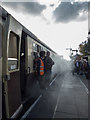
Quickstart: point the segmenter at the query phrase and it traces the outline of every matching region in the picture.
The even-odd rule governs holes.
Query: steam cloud
[[[52,74],[59,74],[57,73],[61,74],[65,73],[67,71],[71,71],[72,69],[72,63],[71,62],[66,60],[62,58],[58,55],[55,55],[52,59],[54,60],[55,64],[52,68]]]

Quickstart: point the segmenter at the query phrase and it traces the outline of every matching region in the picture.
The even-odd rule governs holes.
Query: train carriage
[[[38,88],[38,83],[36,79],[35,81],[33,62],[36,53],[39,54],[41,50],[50,51],[51,55],[55,55],[56,53],[45,44],[38,39],[35,35],[28,30],[21,24],[11,15],[5,10],[1,7],[0,6],[0,11],[2,11],[0,14],[0,35],[2,32],[2,39],[0,39],[0,83],[2,80],[2,86],[3,86],[2,90],[3,106],[3,118],[13,118],[15,117],[18,110],[20,111],[23,107],[23,105],[22,103],[25,98],[29,96],[30,97],[36,97],[40,94]],[[1,77],[2,75],[2,79],[1,81]]]

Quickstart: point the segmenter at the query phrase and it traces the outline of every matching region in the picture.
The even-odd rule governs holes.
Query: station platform
[[[42,91],[41,96],[39,96],[38,100],[30,107],[22,117],[23,118],[30,118],[28,119],[37,118],[70,118],[84,118],[88,119],[90,117],[89,114],[90,110],[89,109],[89,103],[90,97],[85,87],[82,83],[81,79],[78,75],[74,75],[74,77],[70,71],[69,71],[67,72],[66,72],[61,75],[57,76],[55,80],[47,89],[43,90]]]

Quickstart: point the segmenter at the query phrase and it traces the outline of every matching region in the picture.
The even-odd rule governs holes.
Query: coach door
[[[6,63],[3,63],[3,65],[6,64],[5,68],[6,72],[6,76],[4,80],[5,80],[5,95],[6,111],[7,117],[10,117],[14,115],[14,114],[17,110],[17,109],[22,107],[21,104],[21,99],[20,84],[20,50],[21,38],[22,28],[20,24],[12,17],[10,15],[10,20],[8,32],[7,41],[7,49],[6,47],[7,52],[5,57],[7,58],[3,61],[6,61]]]
[[[27,35],[26,34],[23,30],[22,33],[21,44],[20,57],[20,83],[21,93],[22,101],[25,95],[26,85],[26,76],[25,72],[26,72],[25,68],[25,64],[26,60],[25,61],[26,57],[26,53],[25,55],[26,46],[25,48],[26,44],[26,39]]]

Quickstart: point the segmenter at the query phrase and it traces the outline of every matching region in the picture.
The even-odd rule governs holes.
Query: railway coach
[[[52,57],[57,54],[54,51],[45,44],[42,42],[32,33],[21,24],[11,15],[4,9],[0,6],[0,37],[1,35],[0,42],[0,81],[2,84],[2,96],[3,102],[2,100],[3,110],[3,117],[10,118],[10,117],[13,118],[13,117],[17,111],[22,109],[23,106],[22,103],[27,96],[32,97],[37,97],[37,95],[39,95],[38,83],[34,75],[33,61],[34,59],[36,54],[39,54],[41,50],[48,51],[50,51]]]

